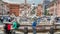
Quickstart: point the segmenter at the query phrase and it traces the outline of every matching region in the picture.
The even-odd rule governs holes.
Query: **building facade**
[[[8,6],[10,11],[8,12],[11,14],[15,14],[15,16],[19,16],[19,5],[15,4],[9,4]]]
[[[52,1],[48,6],[47,10],[50,12],[48,12],[50,16],[51,14],[51,17],[54,13],[54,3]]]
[[[31,8],[31,5],[30,4],[26,4],[22,3],[21,5],[20,3],[20,7],[19,11],[20,9],[19,14],[20,12],[19,16],[25,16],[23,15],[28,16],[29,16]]]
[[[60,17],[60,0],[56,0],[55,4],[54,2],[52,2],[49,4],[49,8],[46,9],[48,10],[50,15],[54,15],[54,14],[58,17]]]
[[[56,8],[57,17],[60,17],[60,0],[56,0],[56,2],[57,8],[56,6],[57,10]]]
[[[40,18],[43,14],[42,15],[43,11],[42,13],[43,9],[43,8],[41,4],[38,4],[37,9],[37,16],[40,16]]]
[[[31,16],[31,12],[32,8],[31,9],[31,4],[26,3],[25,5],[24,3],[18,4],[14,4],[6,3],[5,1],[5,3],[9,9],[9,13],[12,14],[12,13],[16,16],[24,16],[22,15],[26,16],[24,15],[28,16]],[[42,4],[37,4],[39,5],[35,7],[38,7],[35,9],[36,13],[36,15],[41,17],[42,15],[42,11],[43,9]]]
[[[0,1],[0,15],[7,15],[7,13],[9,10],[9,9],[5,3],[1,0]]]

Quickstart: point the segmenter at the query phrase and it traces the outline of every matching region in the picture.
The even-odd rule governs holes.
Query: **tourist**
[[[5,34],[11,34],[10,30],[11,32],[11,24],[6,23],[4,27],[4,30]]]
[[[33,34],[36,34],[36,28],[37,22],[36,18],[35,18],[32,24],[33,32]]]

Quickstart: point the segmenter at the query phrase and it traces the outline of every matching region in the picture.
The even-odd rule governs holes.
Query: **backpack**
[[[11,30],[11,24],[8,24],[7,27],[8,30]]]
[[[17,22],[17,28],[21,27],[20,26],[19,22],[18,24]]]

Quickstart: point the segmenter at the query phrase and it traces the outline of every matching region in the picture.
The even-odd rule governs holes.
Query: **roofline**
[[[15,3],[11,3],[3,1],[3,3],[10,4],[14,4],[19,5],[21,4]]]

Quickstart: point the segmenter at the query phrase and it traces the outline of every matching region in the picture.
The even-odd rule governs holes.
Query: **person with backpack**
[[[15,30],[17,30],[20,26],[20,24],[15,20],[14,20],[12,25],[13,29],[12,34],[15,34]]]
[[[7,24],[8,30],[8,34],[11,34],[11,24]]]
[[[13,22],[13,27],[15,30],[19,28],[20,24],[16,21]]]
[[[4,30],[5,34],[11,34],[10,30],[11,32],[11,24],[6,23],[4,27]]]

